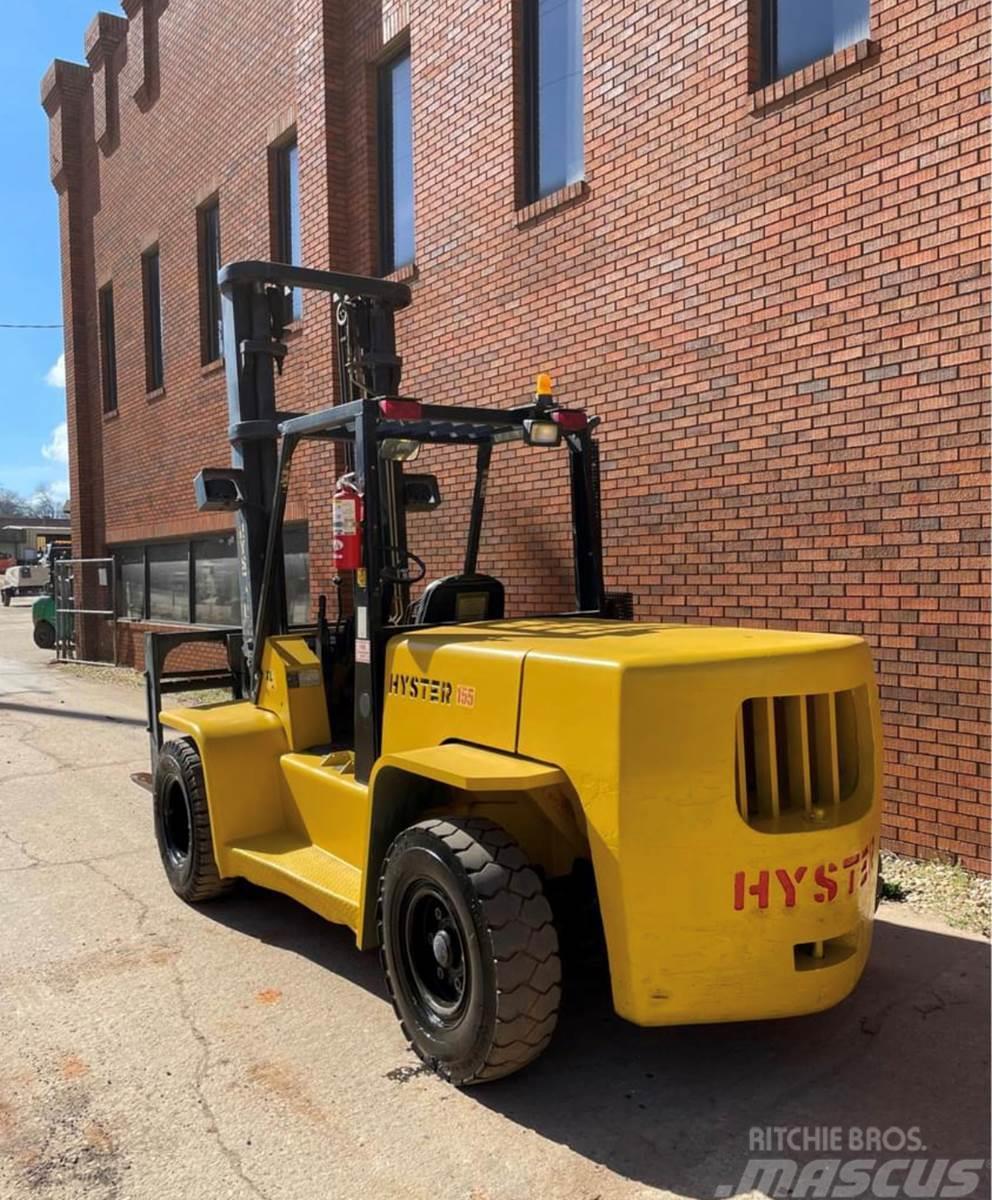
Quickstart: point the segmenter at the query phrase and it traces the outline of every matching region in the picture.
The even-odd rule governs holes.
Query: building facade
[[[555,0],[432,0],[123,0],[123,15],[98,14],[85,35],[85,64],[55,62],[42,83],[61,224],[74,552],[117,558],[120,615],[112,632],[120,658],[140,666],[143,631],[173,622],[235,623],[237,605],[230,518],[196,512],[191,481],[198,468],[230,461],[214,275],[219,262],[260,257],[410,281],[414,301],[397,319],[406,395],[511,405],[529,396],[537,370],[551,371],[562,399],[600,415],[607,586],[634,593],[638,618],[855,631],[870,641],[879,673],[887,743],[886,844],[988,870],[987,509],[988,5],[970,0],[698,1],[690,4]],[[508,611],[554,603],[569,577],[562,493],[537,459],[531,469],[493,480],[480,566],[507,582]],[[287,570],[294,608],[304,620],[310,592],[331,591],[329,512],[334,463],[311,454],[293,489]],[[334,398],[329,300],[290,297],[280,409],[305,412]],[[457,567],[456,528],[469,480],[452,466],[442,512],[418,520],[415,545],[435,577]]]

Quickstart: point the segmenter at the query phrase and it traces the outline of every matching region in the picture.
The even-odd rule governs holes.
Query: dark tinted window
[[[221,263],[219,202],[215,201],[198,211],[198,239],[200,286],[201,360],[204,365],[220,358],[222,350],[222,334],[220,308],[220,296],[217,278]]]
[[[106,284],[99,292],[98,299],[103,412],[114,412],[117,408],[117,372],[113,288],[112,284]]]
[[[411,61],[409,51],[405,51],[382,68],[380,78],[380,177],[381,255],[382,270],[385,275],[414,261],[414,220]]]
[[[780,78],[869,36],[870,0],[766,0],[766,75],[769,80]]]
[[[145,339],[146,391],[154,391],[164,385],[163,325],[159,251],[157,247],[143,254],[142,262]]]
[[[537,199],[581,178],[584,170],[583,138],[582,29],[582,0],[524,0],[524,53],[526,125],[526,191],[530,200]]]

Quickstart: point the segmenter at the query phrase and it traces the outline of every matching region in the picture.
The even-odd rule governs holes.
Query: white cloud
[[[61,389],[64,389],[66,385],[65,366],[65,354],[63,352],[49,369],[45,376],[45,382],[50,386]]]
[[[49,441],[42,446],[41,451],[43,457],[51,461],[64,464],[68,462],[67,422],[62,422],[53,429]]]
[[[56,500],[63,503],[69,499],[69,484],[68,480],[56,480],[49,485],[49,490]]]

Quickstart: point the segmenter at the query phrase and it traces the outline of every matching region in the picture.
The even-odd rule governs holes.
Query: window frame
[[[581,123],[582,170],[576,179],[542,189],[540,175],[541,116],[540,93],[540,0],[518,0],[520,49],[519,58],[520,128],[520,208],[530,205],[585,178],[585,123],[584,119],[585,87],[584,73],[585,29],[585,5],[583,0],[575,0],[580,9],[580,73],[582,77],[579,114]]]
[[[98,311],[101,377],[101,389],[103,413],[107,415],[118,411],[117,360],[113,281],[108,281],[98,291]]]
[[[200,357],[202,367],[223,359],[223,339],[221,329],[221,316],[220,293],[217,277],[221,264],[221,233],[219,196],[215,195],[197,209],[197,247],[200,311]]]
[[[393,126],[393,72],[398,63],[405,59],[410,61],[410,137],[412,154],[413,120],[412,56],[409,40],[405,39],[402,43],[391,48],[389,55],[378,64],[376,81],[377,131],[377,169],[378,256],[381,275],[385,276],[414,266],[416,255],[415,182],[411,178],[411,201],[414,212],[410,256],[406,261],[398,262],[395,250],[395,168]]]
[[[539,37],[539,6],[537,0],[521,0],[521,96],[523,116],[523,152],[522,163],[523,203],[530,204],[541,198],[539,183],[539,83],[538,79],[539,61],[538,45]]]
[[[142,287],[145,351],[145,375],[146,393],[153,393],[163,388],[165,383],[164,329],[160,249],[157,242],[142,253]],[[151,267],[153,260],[155,264],[154,285],[156,304],[152,302],[153,273]]]

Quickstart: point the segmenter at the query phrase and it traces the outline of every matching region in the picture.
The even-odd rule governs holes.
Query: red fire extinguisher
[[[352,474],[347,474],[337,481],[333,497],[332,516],[332,533],[333,541],[332,554],[333,564],[336,570],[356,570],[362,567],[362,543],[363,499]]]

